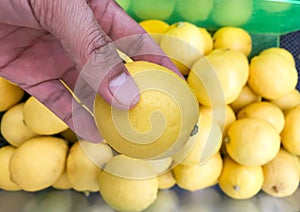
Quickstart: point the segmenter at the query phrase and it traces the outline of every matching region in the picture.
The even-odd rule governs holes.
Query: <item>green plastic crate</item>
[[[228,25],[241,27],[252,33],[281,34],[298,30],[300,29],[300,23],[299,19],[300,11],[300,0],[130,0],[116,0],[121,3],[129,15],[131,15],[135,20],[139,21],[147,19],[158,19],[163,20],[169,23],[173,23],[177,21],[188,21],[197,25],[202,26],[210,30],[215,30],[222,26]]]
[[[223,26],[235,26],[243,28],[251,34],[253,41],[253,50],[250,56],[257,54],[262,50],[269,47],[280,46],[280,35],[300,30],[300,0],[117,0],[127,12],[131,16],[138,22],[148,19],[157,19],[162,20],[170,24],[180,21],[187,21],[196,25],[207,29],[210,31],[214,31]]]

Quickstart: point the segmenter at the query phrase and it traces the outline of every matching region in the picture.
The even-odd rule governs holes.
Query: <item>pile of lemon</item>
[[[300,142],[299,134],[296,129],[299,121],[298,117],[300,112],[300,95],[297,89],[298,75],[292,54],[283,48],[268,48],[251,58],[249,56],[252,50],[252,42],[250,34],[241,28],[235,27],[223,27],[213,33],[209,33],[205,28],[198,27],[188,22],[180,22],[170,25],[160,20],[145,20],[140,23],[149,34],[155,39],[157,43],[175,63],[195,93],[199,102],[200,116],[198,124],[200,131],[196,136],[202,136],[206,133],[217,134],[212,132],[213,124],[208,128],[204,127],[207,122],[217,123],[222,128],[222,143],[217,151],[203,164],[199,164],[199,159],[205,152],[198,151],[198,155],[194,156],[194,149],[190,152],[194,161],[189,161],[190,155],[172,170],[178,186],[192,191],[216,184],[229,196],[236,199],[245,199],[253,196],[262,190],[272,196],[283,197],[293,194],[299,186]],[[203,146],[212,141],[207,136],[203,139],[199,139]],[[203,118],[203,127],[200,123]],[[193,147],[198,149],[198,144]]]
[[[275,197],[286,197],[291,195],[299,188],[300,174],[300,134],[297,129],[300,123],[300,93],[296,88],[298,77],[294,59],[290,52],[281,48],[270,48],[251,58],[252,44],[251,36],[245,30],[235,27],[223,27],[213,33],[187,22],[179,22],[171,25],[159,20],[147,20],[140,23],[176,65],[184,77],[180,77],[163,67],[152,63],[127,61],[126,65],[133,76],[142,92],[137,106],[128,112],[114,109],[98,95],[95,100],[95,120],[100,131],[104,138],[104,142],[96,144],[81,139],[48,109],[32,96],[24,98],[24,91],[14,84],[0,77],[0,110],[3,114],[1,121],[1,133],[8,145],[0,148],[0,189],[11,191],[23,190],[33,192],[51,187],[61,190],[72,189],[83,193],[98,192],[109,206],[120,211],[140,211],[156,204],[158,192],[177,186],[189,191],[194,191],[218,185],[225,194],[234,199],[248,199],[262,191]],[[155,86],[155,90],[150,90],[146,85]],[[155,115],[158,110],[160,114]]]

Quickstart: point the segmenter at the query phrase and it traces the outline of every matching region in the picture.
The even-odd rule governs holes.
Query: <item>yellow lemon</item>
[[[261,54],[252,58],[250,62],[250,71],[248,83],[251,88],[254,92],[263,97],[267,99],[275,99],[280,97],[295,89],[298,81],[298,73],[295,66],[290,63],[285,57],[280,54],[274,53],[270,53],[266,54]]]
[[[158,180],[156,176],[151,176],[147,174],[152,173],[152,170],[144,160],[132,159],[122,155],[117,155],[110,160],[105,166],[104,170],[100,173],[98,183],[99,181],[99,191],[102,197],[108,205],[115,209],[119,211],[141,211],[145,209],[156,200],[158,191]]]
[[[300,105],[300,94],[299,90],[295,89],[293,89],[293,90],[289,92],[284,95],[283,95],[278,98],[269,101],[272,103],[276,105],[282,110],[285,112],[289,110],[287,109],[293,108],[295,106]]]
[[[8,109],[14,105],[20,102],[24,95],[24,90],[18,86],[11,82],[1,77],[0,78],[0,112],[2,112]]]
[[[107,144],[105,140],[101,143],[94,143],[81,139],[77,141],[80,143],[80,149],[84,152],[86,157],[92,162],[96,164],[97,166],[101,166],[103,165],[113,157],[114,153],[111,147]]]
[[[72,188],[78,191],[91,192],[95,192],[99,190],[98,185],[98,177],[101,170],[101,166],[110,159],[113,155],[111,150],[106,144],[100,143],[95,144],[84,140],[79,141],[74,143],[71,148],[67,158],[66,169],[67,177],[69,181],[72,186]]]
[[[228,129],[227,134],[224,141],[226,146],[226,150],[232,159],[241,164],[251,166],[256,166],[265,164],[274,158],[278,152],[280,148],[280,136],[278,131],[271,124],[264,120],[256,118],[242,118],[244,119],[239,119],[231,124]]]
[[[247,57],[240,52],[235,50],[215,49],[205,56],[197,60],[193,65],[189,74],[187,78],[188,83],[195,92],[199,102],[200,103],[206,106],[218,106],[224,104],[229,104],[233,102],[239,95],[243,87],[246,83],[248,78],[249,72],[249,68],[248,61]]]
[[[178,14],[185,20],[190,22],[203,21],[207,19],[213,8],[213,0],[186,0],[184,1],[177,1],[176,8],[176,14]]]
[[[113,108],[104,100],[99,96],[96,97],[94,107],[95,120],[100,133],[110,146],[120,153],[134,158],[147,159],[151,159],[171,156],[186,143],[189,138],[192,131],[198,120],[199,108],[196,97],[186,81],[173,72],[159,65],[147,62],[133,62],[124,64],[132,75],[140,90],[140,101],[134,108],[128,111],[120,110]]]
[[[297,164],[299,175],[300,177],[300,156],[297,156]]]
[[[263,166],[264,180],[262,190],[268,194],[272,196],[281,197],[286,197],[291,195],[298,189],[299,183],[299,174],[298,169],[294,160],[294,156],[282,148],[281,148],[275,158],[271,161]]]
[[[222,141],[222,134],[221,127],[213,120],[212,116],[204,113],[200,113],[199,119],[197,125],[197,130],[196,134],[191,137],[185,146],[181,149],[177,153],[173,155],[173,159],[176,165],[179,163],[183,165],[202,164],[206,162],[210,158],[219,151]]]
[[[172,14],[174,10],[176,1],[170,1],[150,0],[144,0],[142,1],[131,1],[130,8],[135,16],[139,19],[144,20],[151,19],[155,19],[164,20],[169,18]]]
[[[218,152],[212,156],[206,163],[202,164],[202,165],[198,163],[199,164],[184,165],[180,164],[174,167],[173,170],[177,185],[182,188],[190,191],[194,191],[198,190],[214,185],[216,181],[219,177],[221,173],[222,169],[223,162],[219,152]]]
[[[286,60],[290,62],[291,65],[295,66],[295,61],[294,57],[291,52],[283,48],[279,47],[271,47],[269,48],[268,48],[264,50],[260,53],[260,55],[267,54],[277,54],[283,56]]]
[[[207,30],[206,28],[200,27],[199,28],[200,32],[203,38],[205,45],[203,52],[205,56],[207,54],[212,50],[213,50],[213,39],[211,35]]]
[[[300,134],[299,130],[300,118],[300,105],[299,105],[292,108],[286,113],[285,118],[285,125],[281,133],[281,138],[282,144],[286,150],[296,155],[300,155]]]
[[[160,42],[160,40],[163,35],[169,28],[170,27],[168,23],[164,21],[156,19],[154,19],[148,20],[150,19],[139,22],[139,23],[146,32],[149,33],[152,38],[159,44]]]
[[[172,167],[172,157],[154,160],[137,159],[125,156],[126,155],[119,154],[121,155],[116,155],[112,158],[113,162],[112,163],[110,159],[108,166],[106,163],[105,168],[106,171],[118,176],[125,178],[131,178],[135,179],[142,178],[150,178],[154,176],[159,176],[163,175],[168,172],[169,172]],[[137,165],[142,165],[148,168],[143,172],[141,171],[134,171]],[[117,166],[121,164],[123,165],[121,166]]]
[[[246,81],[247,82],[249,75],[249,62],[247,57],[239,51],[235,50],[225,49],[216,49],[210,53],[211,56],[216,58],[221,57],[223,56],[227,61],[228,62],[232,62],[234,65],[231,67],[235,67],[241,78],[241,84],[245,85]]]
[[[262,100],[261,96],[260,96],[257,94],[246,84],[242,89],[239,95],[236,100],[233,101],[230,105],[230,106],[236,114],[240,109],[241,109],[246,106],[250,104],[255,102],[259,102]]]
[[[173,165],[173,161],[172,157],[168,157],[160,159],[155,159],[145,160],[145,162],[149,164],[149,165],[152,169],[154,174],[159,175],[163,174],[167,172],[171,169]]]
[[[151,163],[148,162],[148,160],[132,158],[121,154],[117,155],[116,155],[107,162],[104,167],[105,171],[117,176],[124,178],[131,179],[143,179],[157,177],[157,174]],[[138,169],[142,166],[141,170]]]
[[[139,23],[143,28],[145,31],[151,34],[152,33],[156,33],[161,34],[165,33],[168,29],[169,28],[169,24],[166,22],[161,20],[155,19],[148,20],[150,19],[139,22]]]
[[[162,174],[157,176],[158,180],[158,188],[161,189],[169,189],[173,187],[176,183],[176,181],[173,175],[172,171],[168,171]]]
[[[69,127],[51,111],[49,109],[33,96],[30,96],[26,101],[23,110],[24,121],[26,126],[31,130],[36,133],[42,135],[51,135],[59,133],[67,129]]]
[[[249,56],[251,52],[252,48],[252,40],[250,35],[247,31],[242,28],[238,27],[232,27],[228,26],[226,27],[222,27],[220,28],[214,33],[213,38],[214,42],[213,44],[214,48],[222,48],[236,50],[242,52],[245,56]]]
[[[18,147],[12,156],[10,160],[9,167],[10,172],[12,181],[19,185],[23,190],[28,191],[36,191],[44,189],[52,185],[63,173],[65,169],[65,165],[67,156],[68,148],[67,144],[65,140],[57,137],[51,136],[38,136],[28,140]]]
[[[269,102],[265,101],[263,101],[259,102],[253,103],[245,107],[238,112],[237,117],[239,119],[243,118],[248,117],[260,118],[268,122],[274,126],[280,134],[284,126],[285,122],[284,112],[283,114],[282,110],[275,105]]]
[[[9,145],[5,146],[0,148],[0,173],[1,171],[0,180],[0,189],[10,191],[16,191],[21,190],[20,186],[19,186],[10,179],[9,163],[12,156],[15,153],[16,147]]]
[[[160,46],[165,53],[170,57],[183,75],[187,75],[193,63],[198,59],[203,56],[206,49],[207,43],[206,45],[207,38],[205,34],[201,32],[197,26],[191,23],[187,22],[179,22],[172,24],[161,39]]]
[[[264,180],[263,171],[261,166],[248,166],[242,165],[232,160],[229,156],[225,156],[223,163],[223,169],[218,182],[220,187],[222,191],[230,197],[234,199],[248,199],[254,196],[261,190]]]
[[[66,169],[63,174],[52,184],[52,187],[59,190],[65,190],[74,188],[72,186],[72,185],[69,180],[67,176],[67,174]]]
[[[73,131],[69,128],[65,130],[62,132],[58,134],[69,142],[72,143],[76,143],[74,142],[78,141],[79,138],[78,137],[74,131]]]
[[[214,1],[214,7],[211,16],[212,16],[212,20],[218,25],[223,26],[240,26],[246,23],[251,16],[253,8],[253,1],[251,0],[242,0],[244,1],[236,0],[223,0],[221,1]]]
[[[3,136],[6,140],[9,143],[14,146],[20,146],[22,143],[31,138],[36,136],[38,135],[28,128],[24,122],[23,111],[24,106],[24,102],[22,102],[15,105],[13,106],[6,111],[5,112],[1,120],[1,132]]]
[[[214,107],[214,108],[201,105],[200,108],[200,114],[205,114],[203,113],[210,115],[216,122],[220,126],[223,133],[221,134],[225,135],[230,124],[234,122],[236,119],[236,115],[231,106],[227,105],[226,104],[224,108],[220,107]]]

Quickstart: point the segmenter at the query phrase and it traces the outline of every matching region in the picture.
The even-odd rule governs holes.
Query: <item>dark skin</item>
[[[97,129],[92,115],[83,107],[74,100],[72,95],[65,86],[66,84],[73,92],[79,84],[81,91],[78,95],[87,107],[92,111],[92,100],[89,96],[94,96],[96,92],[116,108],[127,109],[134,107],[137,103],[139,98],[138,89],[117,53],[116,47],[127,54],[134,60],[144,60],[156,63],[169,68],[180,75],[180,73],[169,59],[147,33],[112,0],[30,0],[26,1],[10,0],[4,0],[0,9],[0,76],[16,83],[27,92],[37,98],[73,129],[80,137],[92,142],[100,142],[102,138]],[[117,88],[121,83],[126,83],[124,92],[116,93]],[[120,80],[119,75],[125,76],[126,82]]]

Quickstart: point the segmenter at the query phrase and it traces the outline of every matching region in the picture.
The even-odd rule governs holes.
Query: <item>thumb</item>
[[[32,9],[41,26],[53,34],[62,44],[74,61],[77,69],[81,70],[80,77],[82,79],[92,87],[94,91],[99,93],[105,100],[117,108],[122,109],[128,109],[134,106],[139,101],[139,92],[137,86],[125,67],[116,50],[116,48],[112,41],[105,33],[94,17],[93,12],[85,0],[30,0]],[[103,7],[107,7],[112,1],[106,0],[103,3]]]

